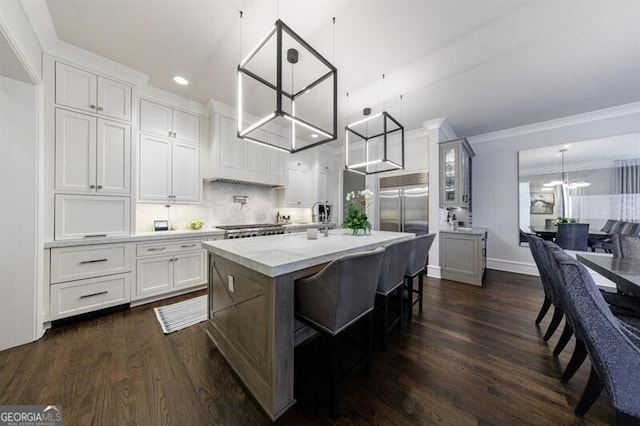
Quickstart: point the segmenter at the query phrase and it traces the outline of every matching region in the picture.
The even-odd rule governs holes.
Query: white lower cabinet
[[[115,275],[74,281],[51,285],[50,302],[50,320],[54,320],[128,303],[130,298],[131,273]]]
[[[56,320],[97,310],[129,303],[131,299],[131,293],[133,258],[132,244],[103,244],[97,245],[54,248],[50,250],[49,297],[49,320]]]
[[[486,265],[486,249],[487,231],[483,231],[471,233],[452,231],[445,231],[441,230],[439,234],[440,236],[440,248],[441,278],[481,286]]]
[[[139,244],[137,248],[136,285],[135,289],[134,300],[146,298],[205,284],[207,280],[206,251],[202,249],[199,240],[157,242],[152,244]]]

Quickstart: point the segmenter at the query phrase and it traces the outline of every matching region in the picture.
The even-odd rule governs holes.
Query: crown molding
[[[579,114],[545,121],[512,128],[473,136],[467,138],[470,144],[475,144],[519,136],[551,130],[559,128],[573,126],[595,121],[609,119],[634,114],[640,114],[640,101],[631,103]]]
[[[457,139],[455,132],[446,118],[439,118],[427,121],[426,121],[421,125],[428,130],[438,130],[444,134],[446,140],[452,140]]]

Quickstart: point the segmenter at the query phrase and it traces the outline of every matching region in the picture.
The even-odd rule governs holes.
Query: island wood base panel
[[[269,277],[243,266],[213,254],[209,254],[209,312],[206,327],[207,333],[225,358],[272,420],[276,420],[295,403],[293,392],[294,306],[294,280],[300,277],[310,275],[322,268],[319,266],[276,277]]]

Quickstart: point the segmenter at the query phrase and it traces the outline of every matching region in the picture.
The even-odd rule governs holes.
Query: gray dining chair
[[[544,240],[532,234],[529,238],[529,247],[535,262],[538,269],[544,292],[544,300],[534,324],[539,325],[551,306],[554,305],[554,314],[543,339],[547,342],[555,331],[560,323],[564,315],[559,294],[557,288],[558,284],[553,282],[555,278],[552,273],[550,262],[547,254]]]
[[[557,224],[557,232],[555,241],[562,249],[581,251],[587,251],[589,234],[589,224],[583,224],[576,223],[572,224]]]
[[[376,295],[377,313],[380,332],[382,349],[385,350],[389,333],[395,328],[401,332],[403,315],[403,286],[405,273],[413,245],[413,239],[392,243],[386,246],[379,277]],[[390,306],[391,299],[394,295],[397,301],[398,309],[395,313],[391,311]]]
[[[313,276],[295,280],[295,314],[297,318],[328,337],[330,344],[330,407],[333,415],[337,414],[338,402],[338,385],[342,379],[340,370],[342,355],[340,351],[340,339],[343,332],[362,320],[367,320],[367,337],[363,355],[356,366],[364,366],[367,377],[370,373],[371,357],[373,350],[373,314],[375,299],[385,248],[380,247],[374,250],[346,255],[331,262]]]
[[[560,288],[563,292],[566,310],[570,312],[574,319],[574,326],[581,331],[584,342],[591,360],[591,370],[587,385],[575,410],[576,414],[581,417],[588,411],[603,389],[606,389],[617,416],[617,424],[637,424],[640,420],[640,405],[637,400],[640,393],[640,349],[637,339],[630,337],[610,311],[586,268],[574,259],[566,257],[556,257],[564,276],[564,286]]]
[[[612,236],[613,249],[613,253],[614,257],[622,257],[634,259],[640,259],[640,236],[632,235],[620,234],[616,234]]]
[[[407,311],[407,316],[410,322],[412,318],[414,304],[418,302],[419,312],[421,315],[423,311],[423,298],[424,276],[425,270],[427,266],[429,251],[435,238],[436,234],[427,234],[418,236],[413,240],[413,244],[410,256],[405,273],[405,278],[407,286],[407,296],[408,300]],[[414,289],[414,278],[418,276],[418,289]],[[414,294],[418,296],[414,302],[413,298]]]

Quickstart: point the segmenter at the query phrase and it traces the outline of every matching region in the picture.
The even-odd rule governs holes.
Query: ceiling
[[[347,113],[346,91],[350,93],[348,105],[348,121],[361,116],[362,107],[372,107],[375,114],[382,109],[383,92],[382,77],[384,73],[384,108],[411,130],[420,127],[424,121],[446,117],[458,136],[471,136],[633,102],[640,101],[640,1],[464,1],[395,1],[297,0],[293,1],[155,0],[46,0],[59,39],[150,75],[149,84],[203,103],[211,98],[235,106],[236,67],[242,55],[246,55],[279,17],[338,68],[339,117],[343,126]],[[191,81],[188,87],[176,86],[171,77],[179,73]],[[245,12],[241,24],[238,10]]]

